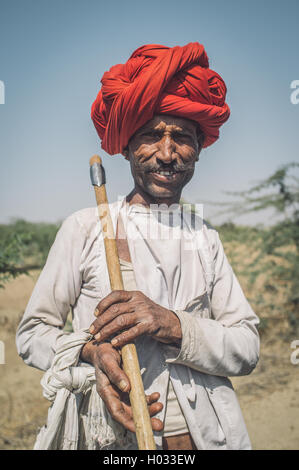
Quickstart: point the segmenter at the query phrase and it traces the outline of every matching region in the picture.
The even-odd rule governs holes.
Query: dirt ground
[[[283,340],[279,334],[279,324],[275,326],[261,338],[261,352],[259,364],[251,375],[231,379],[237,393],[252,443],[253,449],[276,449],[288,450],[299,449],[299,365],[292,364],[290,358],[293,351],[291,347],[291,341],[299,338],[292,338],[288,341]],[[5,357],[0,358],[0,449],[32,449],[38,428],[45,424],[49,402],[43,398],[40,383],[42,372],[26,366],[17,354],[15,344],[15,333],[17,325],[29,298],[38,274],[34,271],[30,277],[22,276],[8,284],[5,289],[0,291],[0,340],[4,346]]]

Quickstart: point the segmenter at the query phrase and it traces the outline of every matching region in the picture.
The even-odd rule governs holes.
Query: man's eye
[[[192,140],[191,136],[188,135],[190,134],[184,134],[178,133],[174,135],[174,139],[178,141],[190,142]]]
[[[161,137],[159,133],[155,132],[147,132],[141,135],[144,137],[147,137],[151,139],[159,140]]]

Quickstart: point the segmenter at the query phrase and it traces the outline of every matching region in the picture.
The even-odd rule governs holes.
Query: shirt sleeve
[[[82,281],[82,274],[80,269],[82,253],[86,237],[83,228],[79,223],[74,213],[64,221],[51,248],[45,265],[36,284],[22,319],[18,327],[16,335],[16,342],[18,354],[22,357],[26,364],[46,371],[50,366],[56,350],[57,339],[66,334],[63,330],[69,312],[79,295]]]
[[[180,320],[182,331],[182,341],[180,350],[175,358],[173,347],[166,351],[166,362],[184,365],[204,373],[221,376],[235,376],[249,374],[257,364],[259,356],[259,337],[257,327],[259,321],[246,299],[241,287],[228,261],[217,232],[213,249],[214,253],[215,277],[210,300],[211,304],[211,318],[202,318],[199,311],[195,316],[185,311],[174,311]]]

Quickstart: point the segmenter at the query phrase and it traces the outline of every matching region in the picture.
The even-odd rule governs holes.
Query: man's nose
[[[162,138],[159,144],[160,149],[158,154],[157,157],[160,160],[164,163],[167,164],[171,163],[174,157],[175,147],[175,143],[171,137],[171,136],[167,135]]]

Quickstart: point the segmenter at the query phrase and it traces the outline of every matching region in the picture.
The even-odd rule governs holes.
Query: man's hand
[[[151,336],[156,340],[165,343],[173,343],[180,345],[182,334],[179,318],[173,312],[157,304],[142,293],[138,291],[125,291],[119,290],[112,292],[103,299],[98,305],[96,311],[97,318],[91,326],[90,331],[94,336],[96,341],[104,341],[109,339],[114,336],[111,343],[115,347],[120,348],[126,344],[132,342],[138,337],[145,334]]]
[[[135,428],[133,420],[131,407],[129,401],[130,382],[126,374],[121,368],[121,357],[118,351],[109,343],[97,343],[92,341],[85,344],[81,352],[81,359],[94,365],[96,377],[96,385],[97,391],[104,402],[112,418],[121,424],[130,431],[135,432]],[[162,403],[157,402],[160,396],[159,392],[146,396],[153,430],[160,431],[164,428],[161,420],[152,417],[163,409]]]

